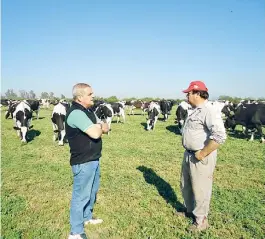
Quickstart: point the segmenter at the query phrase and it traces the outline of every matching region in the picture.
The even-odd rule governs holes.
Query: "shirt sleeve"
[[[210,132],[210,138],[219,144],[223,144],[225,142],[227,135],[226,137],[226,133],[223,121],[221,115],[218,111],[211,107],[208,111],[206,115],[206,125],[208,129]]]
[[[79,110],[73,110],[70,114],[67,119],[67,123],[70,127],[75,128],[77,128],[84,132],[89,128],[94,125],[93,123],[83,111]]]

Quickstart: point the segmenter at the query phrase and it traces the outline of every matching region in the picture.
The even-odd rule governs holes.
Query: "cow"
[[[21,101],[23,102],[18,103],[15,108],[15,111],[13,112],[14,128],[17,132],[18,135],[21,139],[21,141],[26,143],[27,141],[26,137],[28,131],[31,127],[30,123],[31,125],[32,113],[30,107],[25,101]]]
[[[111,106],[113,110],[113,116],[115,116],[116,114],[117,118],[117,123],[118,123],[121,116],[123,119],[123,123],[125,123],[125,110],[124,112],[125,104],[122,102],[117,102],[112,104],[111,105]]]
[[[6,99],[1,99],[1,106],[9,106],[10,102],[10,100]]]
[[[229,116],[226,120],[225,122],[225,126],[228,130],[230,127],[233,131],[235,129],[236,125],[241,125],[245,127],[245,133],[247,136],[248,132],[248,129],[256,129],[258,133],[258,134],[261,138],[261,142],[265,144],[264,135],[262,131],[262,126],[265,125],[265,105],[263,104],[259,104],[253,103],[255,104],[243,104],[239,105],[235,111],[234,115]],[[250,141],[254,141],[254,131],[252,131],[252,135],[251,136]]]
[[[66,113],[69,108],[69,104],[66,104],[62,102],[59,102],[56,106],[55,104],[52,114],[52,119],[51,117],[53,129],[54,134],[53,139],[55,142],[58,137],[58,144],[59,146],[63,146],[64,145],[65,135],[66,135],[65,128],[65,121]]]
[[[50,100],[48,99],[41,99],[39,100],[41,105],[45,108],[49,108],[50,106]]]
[[[21,101],[14,100],[10,100],[9,103],[8,108],[5,114],[5,118],[8,119],[11,114],[11,118],[13,118],[13,115],[17,106],[20,102]]]
[[[158,119],[158,117],[160,113],[160,108],[158,104],[153,102],[151,102],[148,109],[147,128],[146,126],[146,130],[148,131],[152,129],[153,130],[154,130],[156,123]]]
[[[221,112],[223,116],[223,118],[227,118],[228,117],[232,114],[234,114],[235,108],[236,107],[235,104],[231,103],[233,102],[227,102],[229,103],[225,104],[221,111]]]
[[[36,113],[36,116],[38,120],[39,118],[40,103],[38,100],[27,100],[28,104],[29,104],[32,111]]]
[[[182,101],[178,106],[176,112],[176,123],[178,123],[178,127],[180,132],[180,134],[182,134],[182,130],[186,119],[191,112],[192,110],[192,106],[188,103],[186,101]]]
[[[165,100],[161,100],[160,102],[160,106],[161,112],[164,117],[164,121],[167,121],[168,119],[168,117],[171,113],[170,112],[172,108],[173,104],[171,101]]]
[[[102,104],[101,104],[96,108],[95,113],[98,118],[102,121],[107,123],[109,128],[108,136],[111,130],[111,126],[112,118],[114,114],[113,110],[110,104],[106,103]]]
[[[102,100],[93,100],[94,103],[93,106],[92,105],[89,109],[93,111],[94,113],[95,111],[99,105],[106,103]]]
[[[129,113],[128,114],[130,115],[134,115],[134,109],[142,109],[144,102],[141,100],[133,100],[131,101],[126,101],[125,103],[125,107],[129,109]]]
[[[147,112],[150,105],[150,102],[144,102],[141,108],[142,110],[142,115],[144,116],[146,112]]]

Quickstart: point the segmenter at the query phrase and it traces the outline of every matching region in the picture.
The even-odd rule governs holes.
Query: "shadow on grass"
[[[41,132],[37,130],[31,129],[32,130],[28,131],[27,136],[27,142],[31,142],[33,139],[41,134]]]
[[[44,119],[46,118],[44,117],[39,117],[39,120]],[[38,120],[36,116],[32,117],[37,120]]]
[[[141,124],[146,131],[147,125],[147,123],[143,123],[143,121]]]
[[[167,182],[154,172],[153,169],[145,167],[146,166],[140,166],[136,168],[142,172],[146,182],[149,184],[156,186],[157,189],[159,193],[164,199],[167,203],[169,203],[172,207],[178,211],[184,211],[185,208],[183,204],[179,202],[175,193],[169,183]]]
[[[177,125],[170,125],[166,127],[167,130],[171,132],[176,134],[181,135],[181,134]]]
[[[250,139],[250,133],[247,137],[244,133],[243,135],[243,132],[239,130],[234,130],[236,131],[227,131],[227,135],[230,137],[239,139],[243,139],[247,140]],[[256,139],[256,134],[255,137]]]
[[[166,122],[165,121],[163,116],[162,118],[158,118],[158,121]]]
[[[140,116],[138,115],[145,116],[141,113],[139,113],[129,114],[129,113],[126,115],[131,116],[137,115]]]

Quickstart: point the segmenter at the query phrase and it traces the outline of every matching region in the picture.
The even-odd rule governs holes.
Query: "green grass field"
[[[181,136],[175,133],[174,117],[175,111],[175,106],[168,122],[158,121],[154,132],[147,132],[144,128],[146,121],[145,117],[140,115],[126,116],[126,124],[117,124],[113,122],[111,135],[103,135],[103,156],[101,160],[101,184],[94,212],[96,216],[104,219],[104,223],[96,226],[91,225],[86,227],[86,231],[89,238],[98,239],[168,239],[179,238],[183,239],[200,238],[210,239],[221,238],[229,238],[244,239],[248,238],[265,239],[265,145],[260,143],[257,139],[253,142],[249,142],[241,137],[229,136],[226,142],[219,150],[217,166],[215,171],[213,193],[209,218],[211,226],[209,230],[196,235],[188,234],[187,228],[191,222],[187,219],[175,216],[174,212],[183,202],[179,186],[182,157],[184,151],[181,144]],[[40,114],[41,119],[31,121],[34,126],[29,135],[32,140],[27,145],[22,145],[13,128],[13,120],[4,118],[3,108],[1,117],[2,155],[2,191],[1,238],[24,238],[29,239],[56,238],[67,238],[70,230],[69,221],[69,210],[72,187],[72,176],[69,161],[69,148],[68,144],[62,147],[52,141],[53,132],[50,118],[52,110],[41,109]]]

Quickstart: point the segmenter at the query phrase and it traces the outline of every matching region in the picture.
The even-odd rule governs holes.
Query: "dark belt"
[[[195,154],[197,151],[198,150],[195,151],[186,149],[187,152],[191,154]]]

